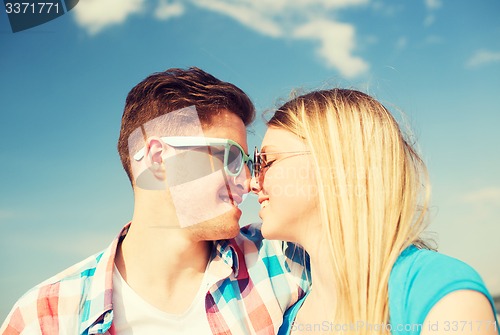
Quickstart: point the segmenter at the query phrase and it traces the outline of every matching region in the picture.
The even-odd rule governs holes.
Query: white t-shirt
[[[113,273],[113,302],[114,318],[113,322],[117,335],[136,335],[167,334],[192,335],[195,334],[212,334],[206,315],[205,304],[205,297],[210,285],[207,274],[203,278],[200,288],[188,310],[182,314],[169,314],[162,311],[148,303],[135,292],[131,288],[122,277],[115,265]]]

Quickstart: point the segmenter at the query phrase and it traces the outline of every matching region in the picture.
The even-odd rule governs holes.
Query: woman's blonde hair
[[[425,227],[425,219],[430,194],[426,169],[420,157],[405,139],[396,121],[387,109],[373,98],[359,91],[344,89],[334,89],[312,92],[293,99],[277,110],[267,126],[285,129],[303,138],[311,151],[314,164],[323,229],[328,239],[335,276],[334,283],[337,295],[336,309],[332,317],[336,323],[353,324],[360,322],[373,325],[380,325],[382,334],[389,321],[388,298],[388,283],[391,270],[399,254],[411,244],[426,245],[419,237]],[[366,327],[355,333],[373,333]]]

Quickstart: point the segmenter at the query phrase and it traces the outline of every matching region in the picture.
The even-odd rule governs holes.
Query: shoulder
[[[403,251],[393,266],[389,281],[389,309],[391,317],[391,323],[400,323],[421,325],[432,307],[447,294],[460,290],[468,290],[477,291],[489,297],[489,294],[479,274],[467,264],[459,260],[434,251],[422,249],[411,246]]]
[[[84,285],[83,284],[88,278],[92,277],[94,271],[103,253],[101,252],[87,258],[80,262],[75,264],[37,285],[29,290],[16,302],[1,328],[0,333],[8,330],[14,334],[34,328],[40,329],[42,320],[45,325],[51,321],[56,322],[61,309],[64,305],[64,314],[77,314],[81,300]]]
[[[467,264],[459,260],[432,250],[421,249],[411,246],[401,253],[394,265],[391,273],[390,282],[409,285],[416,288],[420,284],[425,286],[430,282],[436,283],[432,285],[453,285],[453,283],[468,282],[472,285],[477,284],[483,285],[482,279],[476,271]]]
[[[484,287],[484,283],[478,273],[469,265],[455,258],[431,250],[421,249],[411,246],[402,252],[394,265],[390,276],[389,287],[403,287],[411,293],[415,293],[420,294],[419,290],[429,291],[429,289],[434,288],[441,290],[447,288],[450,290],[467,288],[474,289],[478,289]]]
[[[41,286],[57,284],[58,283],[77,278],[84,278],[92,276],[96,267],[100,262],[104,253],[103,251],[102,251],[90,256],[83,260],[69,267],[38,285],[37,287]]]
[[[485,295],[479,292],[471,290],[459,290],[446,295],[434,305],[426,317],[421,333],[427,335],[438,333],[452,332],[456,334],[467,334],[479,332],[483,335],[500,335],[497,329],[498,323],[495,315],[494,308],[491,303]]]

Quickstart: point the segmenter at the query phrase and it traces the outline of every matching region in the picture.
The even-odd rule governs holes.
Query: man
[[[238,223],[241,213],[237,206],[242,200],[243,194],[248,193],[251,162],[248,156],[245,127],[252,122],[255,112],[250,99],[236,86],[219,80],[198,68],[173,69],[151,75],[132,89],[127,98],[123,115],[118,147],[123,166],[130,179],[134,192],[134,216],[107,249],[73,266],[32,289],[19,300],[0,329],[1,334],[249,334],[275,334],[282,322],[282,314],[304,294],[306,281],[296,283],[284,262],[283,255],[276,252],[270,243],[263,240],[257,228],[245,228],[240,231]]]

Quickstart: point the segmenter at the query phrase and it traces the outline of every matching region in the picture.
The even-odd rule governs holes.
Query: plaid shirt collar
[[[303,297],[309,286],[308,272],[302,265],[301,257],[306,254],[296,247],[283,249],[268,241],[263,241],[259,225],[242,227],[239,235],[233,239],[214,242],[206,273],[211,284],[205,299],[206,314],[212,333],[217,335],[238,334],[266,335],[276,333],[283,322],[283,312]],[[68,268],[31,289],[18,300],[0,329],[3,334],[16,334],[30,332],[34,329],[38,329],[45,334],[61,334],[70,333],[86,335],[93,334],[116,334],[113,323],[113,275],[116,252],[120,242],[127,234],[130,224],[127,224],[107,249]]]
[[[81,329],[85,335],[87,329],[89,334],[104,333],[112,327],[113,313],[113,274],[114,264],[117,248],[119,244],[126,236],[130,227],[131,223],[128,223],[105,251],[98,256],[96,267],[85,302],[86,307],[82,318]],[[229,240],[213,241],[214,246],[209,263],[210,264],[208,270],[211,275],[217,278],[222,279],[229,277],[233,273],[234,277],[238,277],[239,270],[238,253]],[[104,299],[94,299],[104,294]]]
[[[83,335],[88,328],[88,334],[103,333],[109,329],[111,325],[113,317],[112,295],[113,289],[113,276],[114,262],[117,248],[119,243],[126,235],[130,226],[129,222],[121,231],[119,235],[115,238],[111,244],[103,253],[98,256],[97,263],[86,299],[83,313],[81,327]],[[104,293],[103,299],[95,299]]]

